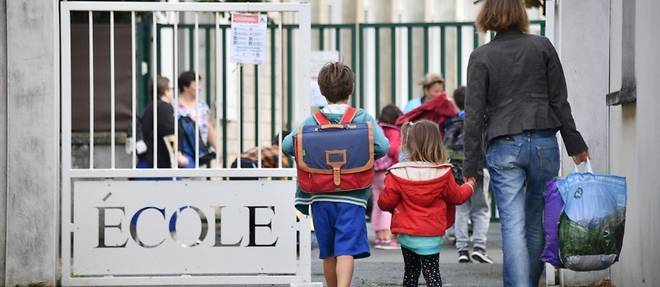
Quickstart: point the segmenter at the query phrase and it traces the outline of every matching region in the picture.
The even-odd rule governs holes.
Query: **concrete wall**
[[[657,37],[651,35],[657,34],[657,29],[660,25],[660,20],[657,16],[660,11],[660,2],[653,0],[636,0],[635,60],[637,84],[637,103],[611,108],[612,172],[628,176],[628,199],[625,240],[620,262],[613,267],[612,277],[618,286],[660,286],[660,247],[657,243],[660,238],[660,226],[656,223],[660,215],[660,194],[657,187],[657,173],[660,169],[660,155],[657,150],[660,145],[659,113],[660,101],[657,94],[660,89],[660,56],[657,51],[660,41]],[[612,51],[612,92],[620,89],[621,61],[621,35],[620,31],[613,30]],[[620,26],[621,20],[621,4],[623,0],[612,0],[612,19],[613,27]]]
[[[5,282],[5,255],[6,215],[7,176],[6,160],[7,150],[7,87],[6,83],[7,71],[6,67],[7,59],[6,49],[7,43],[6,18],[6,0],[0,1],[0,284]]]
[[[554,42],[559,52],[567,83],[569,97],[577,127],[582,134],[589,147],[594,171],[601,172],[608,172],[608,108],[605,104],[605,96],[608,92],[609,78],[608,74],[609,44],[608,20],[609,8],[609,2],[600,0],[586,0],[582,1],[560,2],[558,14],[560,19],[559,30]],[[578,273],[562,270],[564,281],[569,285],[580,285],[589,283],[609,276],[609,271]],[[568,174],[574,170],[574,164],[571,158],[564,153],[562,164],[562,174]]]
[[[57,56],[58,31],[57,1],[38,0],[36,1],[8,1],[6,6],[7,24],[7,119],[7,146],[10,151],[7,155],[7,215],[5,285],[10,286],[41,281],[51,285],[55,285],[57,252],[57,220],[58,170],[59,163],[58,159],[59,95]]]
[[[627,176],[628,198],[625,238],[620,262],[604,272],[593,272],[581,273],[563,272],[564,286],[584,285],[603,278],[611,278],[617,286],[660,286],[660,248],[657,244],[660,234],[656,221],[660,216],[660,195],[655,178],[660,167],[660,155],[657,150],[660,143],[660,130],[657,126],[660,116],[657,111],[660,106],[660,99],[656,96],[660,88],[660,57],[657,52],[660,40],[653,36],[660,22],[657,16],[660,11],[660,2],[653,0],[637,0],[636,15],[635,59],[637,83],[637,103],[609,107],[605,106],[605,94],[621,89],[622,19],[622,0],[601,1],[597,0],[561,2],[556,21],[557,29],[557,40],[568,83],[569,95],[578,127],[585,137],[590,147],[595,171]],[[565,156],[563,172],[569,172],[572,166],[569,158]]]

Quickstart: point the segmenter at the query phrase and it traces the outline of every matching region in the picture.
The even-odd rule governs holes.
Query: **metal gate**
[[[61,2],[61,117],[62,121],[61,260],[62,284],[66,286],[117,285],[283,284],[311,285],[310,246],[310,230],[306,218],[297,219],[293,203],[295,169],[283,165],[283,156],[273,168],[263,168],[261,150],[269,131],[281,156],[282,122],[299,122],[309,111],[309,82],[299,81],[290,87],[282,67],[284,44],[295,46],[296,54],[292,71],[296,79],[309,79],[308,64],[310,49],[310,4],[84,2]],[[265,70],[280,75],[271,77],[272,94],[264,97],[256,90],[252,91],[255,114],[254,134],[244,132],[243,112],[244,90],[234,94],[241,105],[236,112],[239,116],[231,119],[226,97],[214,99],[208,129],[214,129],[218,152],[211,166],[199,166],[199,140],[195,141],[195,168],[179,168],[176,163],[170,168],[137,168],[138,160],[133,140],[140,127],[137,94],[138,81],[136,55],[136,22],[151,18],[152,39],[150,45],[153,57],[148,78],[157,83],[156,50],[158,17],[175,18],[174,25],[190,25],[194,43],[198,45],[200,17],[216,27],[205,32],[214,34],[214,74],[204,79],[214,82],[215,95],[228,94],[219,92],[230,85],[227,75],[251,68],[257,80]],[[260,13],[279,29],[268,34],[268,41],[277,51],[264,64],[252,67],[237,65],[230,69],[224,47],[230,43],[231,28],[226,27],[229,12]],[[241,155],[247,142],[254,143],[258,158],[255,168],[241,168]],[[174,78],[178,75],[178,35],[174,32],[174,71],[171,77],[174,88],[174,103],[178,102],[177,82]],[[156,89],[152,89],[154,135],[159,119]],[[170,155],[178,155],[179,127],[175,124]],[[283,24],[298,24],[294,38],[283,32]],[[284,106],[283,93],[285,87],[294,91],[295,97]],[[238,161],[235,169],[227,167],[228,149]],[[158,145],[154,136],[153,158],[157,158]],[[193,69],[199,71],[200,61],[196,55]],[[107,52],[97,46],[107,40]],[[259,125],[272,126],[276,128],[258,130]],[[194,127],[196,136],[201,135],[199,124]],[[173,104],[175,118],[179,105]],[[270,118],[261,114],[271,110]],[[106,64],[110,70],[98,69]],[[196,83],[203,80],[196,74]],[[213,135],[206,139],[213,143]]]

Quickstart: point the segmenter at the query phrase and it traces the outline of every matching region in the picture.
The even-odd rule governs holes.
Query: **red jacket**
[[[383,130],[385,137],[389,140],[390,146],[387,156],[391,158],[393,164],[398,162],[399,153],[401,144],[401,136],[400,127],[398,126],[385,123],[379,123],[379,124]]]
[[[426,101],[420,106],[401,116],[397,119],[396,124],[400,126],[407,122],[412,122],[426,119],[435,122],[440,126],[441,133],[444,137],[444,123],[449,119],[457,115],[459,111],[455,104],[448,99],[447,95],[443,92],[432,99],[433,100]]]
[[[450,165],[439,165],[431,163],[413,162],[404,162],[391,167],[385,179],[385,186],[378,200],[378,204],[381,209],[393,213],[391,228],[393,233],[421,236],[442,236],[454,223],[455,206],[463,203],[472,196],[473,188],[470,184],[457,185],[454,178]]]

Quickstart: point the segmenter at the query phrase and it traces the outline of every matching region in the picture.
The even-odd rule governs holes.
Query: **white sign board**
[[[236,182],[192,181],[76,181],[73,185],[74,200],[73,265],[73,275],[114,275],[223,274],[292,274],[296,272],[296,239],[294,199],[295,181],[240,181]]]
[[[231,22],[231,35],[230,60],[232,63],[247,64],[261,64],[265,62],[266,50],[267,28],[267,19],[266,15],[256,14],[232,13]]]
[[[310,62],[311,82],[311,106],[318,107],[322,107],[327,105],[327,102],[325,98],[321,93],[317,80],[318,74],[324,65],[331,62],[339,62],[339,51],[312,51],[311,56]]]

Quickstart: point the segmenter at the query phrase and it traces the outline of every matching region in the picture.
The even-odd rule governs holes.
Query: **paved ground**
[[[457,253],[454,247],[446,243],[440,254],[440,265],[444,286],[478,287],[476,286],[491,287],[502,286],[501,280],[502,274],[502,261],[500,224],[492,223],[489,232],[488,253],[494,260],[496,264],[457,264]],[[380,250],[372,248],[372,255],[368,258],[356,261],[356,269],[352,286],[400,286],[403,274],[403,259],[399,250]],[[312,249],[312,274],[314,282],[323,282],[322,263],[318,258],[318,249]],[[420,285],[425,286],[423,278],[420,278]]]

